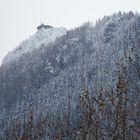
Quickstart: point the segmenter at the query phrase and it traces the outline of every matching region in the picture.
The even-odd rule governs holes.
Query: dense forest
[[[139,140],[140,136],[140,51],[140,14],[131,12],[125,13],[120,12],[111,16],[104,16],[103,19],[99,19],[94,25],[90,22],[85,23],[79,27],[67,31],[66,29],[56,29],[52,27],[48,29],[41,29],[37,31],[35,35],[24,42],[6,56],[0,68],[0,139],[5,140]]]

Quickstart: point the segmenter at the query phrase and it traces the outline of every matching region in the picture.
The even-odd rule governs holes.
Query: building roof
[[[47,29],[54,28],[52,26],[48,25],[46,25],[42,24],[38,26],[37,29],[38,30],[42,29],[43,28]]]

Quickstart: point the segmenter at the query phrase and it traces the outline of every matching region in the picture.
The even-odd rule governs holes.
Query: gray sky
[[[105,15],[109,15],[115,12],[122,11],[129,11],[131,10],[135,12],[136,11],[140,12],[140,0],[0,0],[0,55],[0,64],[2,60],[2,59],[7,53],[28,37],[36,32],[36,27],[42,22],[53,26],[57,26],[57,27],[61,26],[65,27],[69,29],[80,25],[84,22],[89,20],[95,22],[98,18],[102,18]]]

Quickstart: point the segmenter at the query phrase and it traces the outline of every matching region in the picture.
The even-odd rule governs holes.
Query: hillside
[[[37,31],[37,33],[24,42],[6,56],[0,69],[0,109],[2,113],[0,115],[0,127],[1,133],[0,137],[4,139],[15,139],[12,133],[15,125],[16,127],[17,120],[25,127],[19,130],[21,134],[26,129],[26,123],[28,123],[28,113],[32,112],[34,116],[33,123],[36,126],[41,119],[46,117],[49,119],[49,123],[55,122],[59,128],[66,116],[69,128],[74,128],[80,118],[81,111],[79,106],[81,90],[83,88],[88,89],[88,93],[92,96],[97,96],[101,94],[106,100],[110,93],[115,94],[121,76],[123,81],[127,84],[127,94],[130,100],[128,105],[128,109],[136,103],[140,101],[140,47],[140,15],[131,13],[123,13],[114,14],[111,16],[106,16],[102,19],[97,21],[94,26],[89,22],[86,23],[79,27],[68,31],[63,28],[59,28],[41,29]],[[40,139],[55,139],[47,137],[48,126],[45,126],[45,133]],[[132,140],[134,136],[130,136],[133,131],[131,130],[127,132],[126,140],[129,136]],[[72,139],[76,139],[73,134],[68,133],[64,139],[68,139],[67,135]],[[138,118],[140,111],[137,110],[136,119],[137,124],[140,124],[140,120]],[[106,135],[108,136],[100,136],[99,140],[104,138],[109,140],[113,136]],[[103,124],[113,127],[110,123],[103,122]],[[35,139],[33,137],[34,133],[32,131],[30,139]],[[51,128],[52,135],[55,131],[55,128]],[[109,107],[109,102],[107,102],[106,108]]]

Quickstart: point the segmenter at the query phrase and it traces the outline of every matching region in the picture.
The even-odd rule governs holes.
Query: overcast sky
[[[135,12],[136,11],[140,12],[140,0],[0,0],[0,64],[1,62],[3,57],[10,51],[16,47],[20,43],[36,32],[36,28],[39,24],[43,22],[50,25],[59,27],[60,25],[69,29],[80,25],[84,22],[89,20],[95,22],[98,18],[102,18],[105,15],[110,15],[115,12],[122,11],[126,11],[126,12],[131,10]]]

